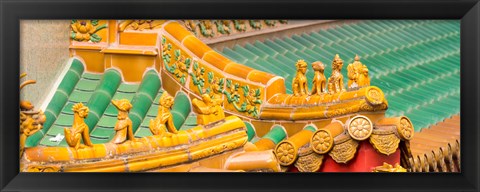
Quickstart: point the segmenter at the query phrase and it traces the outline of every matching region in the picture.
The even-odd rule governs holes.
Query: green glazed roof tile
[[[87,72],[83,74],[82,77],[83,78],[91,80],[99,80],[101,79],[103,74],[100,74],[88,73]]]
[[[98,80],[81,79],[77,84],[75,88],[77,90],[86,91],[90,92],[94,91],[97,86],[98,86],[99,82]]]
[[[294,65],[297,60],[303,59],[310,63],[318,60],[326,64],[325,75],[328,79],[331,72],[331,62],[335,54],[339,54],[344,61],[342,75],[347,76],[346,66],[352,61],[355,54],[359,55],[363,64],[368,66],[371,79],[371,84],[379,87],[383,90],[389,102],[389,109],[386,113],[387,116],[406,114],[416,115],[421,117],[413,117],[414,126],[418,130],[446,117],[459,112],[459,90],[460,82],[459,78],[460,60],[459,54],[460,44],[459,22],[442,20],[393,20],[371,20],[342,24],[329,29],[321,29],[317,32],[296,34],[291,37],[267,39],[262,43],[258,42],[244,46],[253,52],[251,56],[240,51],[228,54],[240,54],[248,60],[244,62],[247,66],[284,76],[287,93],[291,93],[291,83],[296,70]],[[257,49],[269,53],[265,59],[258,59],[258,55],[263,58],[264,54],[254,54]],[[269,64],[281,66],[280,70],[265,66]],[[313,74],[310,69],[306,75],[310,80]],[[242,46],[236,45],[234,51],[242,50]],[[345,85],[349,78],[345,78]]]
[[[129,84],[123,83],[118,87],[117,91],[121,92],[134,93],[136,92],[140,85],[138,84]]]
[[[57,119],[55,123],[55,125],[64,126],[71,126],[73,123],[73,117],[74,119],[73,115],[61,114],[60,114]]]
[[[83,103],[87,103],[92,95],[93,93],[94,92],[89,92],[77,90],[74,90],[70,96],[69,99],[69,101],[74,103],[78,103],[82,102]]]
[[[101,117],[98,123],[98,126],[105,127],[114,127],[117,121],[117,117],[103,116],[102,115],[102,119]]]
[[[117,91],[113,97],[113,100],[128,99],[126,100],[132,101],[133,97],[134,99],[135,93],[122,92],[118,91]]]
[[[152,134],[150,130],[151,129],[140,127],[135,134],[135,137],[139,138],[143,137],[152,136]]]
[[[89,134],[92,136],[94,136],[100,138],[110,138],[114,136],[115,134],[115,130],[112,128],[106,128],[100,127],[95,129]]]

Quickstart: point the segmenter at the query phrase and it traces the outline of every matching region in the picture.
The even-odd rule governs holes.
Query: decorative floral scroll
[[[71,23],[71,39],[75,41],[84,42],[92,42],[96,43],[101,41],[103,39],[95,32],[97,32],[102,29],[107,28],[106,24],[100,25],[98,20],[72,20]]]

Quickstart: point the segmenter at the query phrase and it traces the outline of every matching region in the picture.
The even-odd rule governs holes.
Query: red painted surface
[[[396,163],[400,164],[400,149],[397,149],[395,153],[388,155],[388,156],[377,152],[369,142],[370,141],[363,141],[359,143],[355,157],[346,164],[341,163],[337,163],[327,154],[324,155],[324,159],[321,167],[319,172],[371,172],[374,167],[383,165],[383,161],[395,166]],[[298,172],[298,169],[292,165],[289,171],[292,172]]]

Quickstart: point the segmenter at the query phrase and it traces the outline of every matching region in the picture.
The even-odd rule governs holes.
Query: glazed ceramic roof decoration
[[[285,21],[261,20],[244,21],[240,20],[225,21],[195,20],[178,21],[164,20],[84,21],[74,20],[72,24],[71,57],[68,68],[45,110],[46,119],[43,128],[26,139],[22,165],[24,171],[129,171],[207,170],[278,171],[295,169],[302,172],[323,171],[333,163],[347,165],[361,160],[358,154],[368,149],[383,156],[396,157],[411,171],[426,169],[459,170],[459,141],[448,137],[431,145],[440,149],[430,154],[417,142],[425,140],[424,129],[459,113],[459,39],[458,23],[435,21],[363,21],[347,23],[309,33],[294,34],[290,37],[269,39],[247,43],[218,51],[211,48],[199,38],[221,38],[230,34],[280,25],[287,25]],[[73,141],[78,125],[77,109],[81,104],[88,107],[82,126],[88,138]],[[124,119],[133,133],[134,139],[118,133]],[[164,105],[162,98],[171,95],[172,103]],[[222,163],[214,164],[202,163],[205,158]],[[91,140],[84,147],[79,141]],[[123,137],[120,142],[112,142],[116,137]],[[311,95],[312,86],[318,86],[316,91]],[[127,117],[122,119],[118,109]],[[426,53],[420,55],[415,54],[420,50]]]

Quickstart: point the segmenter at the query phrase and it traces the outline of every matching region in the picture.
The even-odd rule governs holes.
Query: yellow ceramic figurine
[[[46,120],[46,116],[44,115],[43,111],[39,110],[35,110],[33,105],[30,101],[22,100],[20,102],[20,156],[22,155],[24,150],[25,144],[27,138],[43,128],[43,124]],[[31,84],[35,84],[37,82],[34,80],[28,80],[20,84],[20,90],[27,85]],[[28,74],[24,73],[20,75],[20,79],[24,77]]]
[[[370,80],[368,74],[368,68],[360,62],[360,59],[358,55],[355,56],[355,61],[347,66],[349,82],[348,80],[348,87],[351,88],[369,86],[370,84]]]
[[[203,94],[202,96],[202,100],[197,99],[193,99],[192,104],[194,108],[194,111],[198,114],[197,117],[197,124],[200,125],[204,125],[221,120],[225,118],[224,112],[220,102],[217,100],[212,99],[210,95],[208,94]]]
[[[307,79],[305,75],[307,68],[307,63],[303,60],[298,60],[296,64],[297,72],[295,78],[293,79],[292,88],[294,95],[297,96],[307,95],[308,94],[308,90]]]
[[[328,80],[328,90],[330,94],[332,94],[340,92],[344,92],[345,90],[343,82],[343,76],[341,73],[341,72],[343,65],[343,60],[338,56],[340,55],[336,54],[334,59],[332,63],[332,73]]]
[[[83,103],[76,103],[72,108],[73,113],[74,111],[74,117],[73,124],[71,128],[64,128],[65,137],[66,141],[70,147],[74,147],[75,149],[82,148],[86,146],[92,147],[93,145],[91,141],[90,141],[88,125],[84,122],[84,119],[88,116],[89,108],[83,105]],[[83,139],[84,144],[81,144],[81,139]]]
[[[112,104],[119,110],[117,118],[119,120],[117,121],[114,130],[117,132],[112,140],[113,143],[117,144],[125,142],[128,138],[128,140],[133,140],[135,139],[133,134],[132,125],[132,121],[129,119],[128,114],[129,110],[132,108],[132,104],[126,99],[123,99],[119,100],[112,100]]]
[[[174,98],[171,96],[166,92],[164,92],[160,98],[160,103],[157,117],[153,120],[150,121],[149,128],[153,135],[168,135],[172,133],[177,133],[177,129],[173,123],[173,119],[172,114],[170,111],[171,107],[173,106]],[[167,132],[167,128],[169,132]]]
[[[315,95],[315,94],[319,95],[326,92],[326,78],[324,74],[324,71],[325,67],[323,63],[319,61],[317,61],[312,63],[312,67],[314,71],[314,77],[313,82],[311,95]]]

